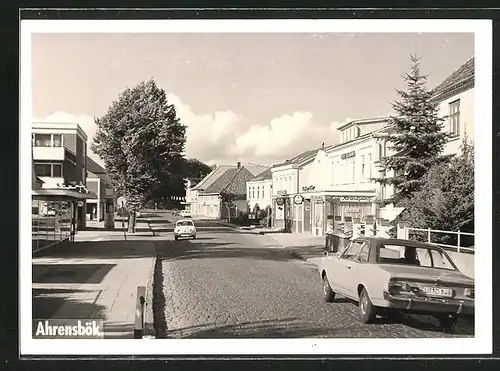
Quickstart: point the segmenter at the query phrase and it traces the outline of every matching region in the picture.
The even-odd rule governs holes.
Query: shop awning
[[[96,195],[92,193],[81,193],[73,190],[61,189],[52,189],[48,188],[44,189],[32,189],[32,198],[35,200],[53,200],[70,201],[92,199],[97,199]]]

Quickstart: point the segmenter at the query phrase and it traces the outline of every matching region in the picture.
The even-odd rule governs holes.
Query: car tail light
[[[396,280],[392,280],[389,282],[389,286],[388,288],[390,293],[393,294],[405,293],[406,294],[415,294],[419,291],[418,287],[408,284],[408,282]]]
[[[470,288],[465,288],[464,291],[464,296],[470,297],[471,298],[475,298],[475,292],[474,287]]]

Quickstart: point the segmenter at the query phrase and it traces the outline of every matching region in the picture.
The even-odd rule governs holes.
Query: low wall
[[[474,254],[464,253],[460,253],[449,251],[447,251],[448,254],[462,273],[474,279],[474,265],[475,263]]]

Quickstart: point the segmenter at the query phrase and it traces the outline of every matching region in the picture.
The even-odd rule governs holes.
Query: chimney
[[[241,162],[237,162],[237,168],[240,168],[241,166]]]

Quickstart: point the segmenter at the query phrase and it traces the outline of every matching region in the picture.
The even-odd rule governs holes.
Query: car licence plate
[[[451,297],[453,296],[453,292],[452,290],[447,288],[429,287],[421,287],[420,289],[427,295],[432,296],[447,297]]]

